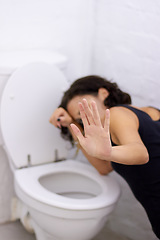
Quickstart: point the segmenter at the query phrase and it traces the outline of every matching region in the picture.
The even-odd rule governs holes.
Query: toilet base
[[[26,211],[30,228],[34,230],[37,240],[91,240],[101,231],[109,217],[110,214],[114,209],[119,196],[120,191],[118,186],[115,181],[108,176],[101,177],[93,168],[84,164],[76,163],[72,160],[68,160],[54,165],[49,164],[44,166],[33,167],[25,169],[18,169],[15,173],[15,189],[17,196],[25,206]],[[80,199],[81,193],[85,194],[90,194],[88,198]],[[71,193],[79,194],[76,199],[70,197]],[[62,194],[69,194],[69,198],[67,196]]]
[[[42,230],[32,219],[32,225],[34,229],[36,237],[37,240],[59,240],[55,238],[53,238],[53,236],[52,236],[47,233],[46,233],[43,231]]]
[[[43,230],[42,229],[42,228],[37,225],[38,224],[33,221],[35,220],[31,220],[34,231],[36,236],[36,240],[75,240],[75,236],[74,235],[72,239],[70,235],[69,238],[66,238],[66,236],[62,237],[59,238],[59,237],[52,235],[51,235]],[[89,237],[90,236],[86,237],[83,235],[83,231],[82,230],[82,235],[76,236],[76,240],[90,240],[96,236],[101,230],[102,228],[101,224],[100,223],[101,228],[100,226],[99,231],[96,230],[96,234],[93,229],[93,232],[89,234],[91,236]],[[103,220],[103,226],[107,220],[106,218],[104,219]],[[60,229],[60,231],[63,231],[63,229]]]

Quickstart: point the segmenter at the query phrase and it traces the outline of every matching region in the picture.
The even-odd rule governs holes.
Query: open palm
[[[105,119],[104,126],[102,126],[96,103],[93,101],[91,104],[91,108],[89,108],[89,106],[85,98],[79,104],[80,113],[82,121],[83,121],[84,129],[84,137],[83,135],[79,129],[75,124],[71,124],[71,127],[79,142],[83,149],[91,156],[102,159],[109,160],[110,160],[112,147],[111,146],[110,136],[109,129],[109,112],[108,108],[106,111],[106,115]]]

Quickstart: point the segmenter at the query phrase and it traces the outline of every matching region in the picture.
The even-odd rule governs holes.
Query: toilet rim
[[[116,202],[119,196],[120,192],[119,186],[115,180],[109,175],[103,176],[99,175],[95,169],[87,164],[76,162],[73,160],[66,160],[66,161],[55,163],[43,165],[26,169],[20,169],[15,171],[15,183],[20,191],[23,192],[23,198],[26,194],[27,199],[29,197],[35,200],[44,204],[60,208],[75,210],[88,210],[100,208],[103,208],[107,206],[112,205]],[[41,177],[53,173],[63,172],[71,172],[80,174],[85,176],[96,182],[101,186],[102,192],[97,196],[92,198],[86,199],[78,199],[70,198],[53,193],[46,189],[40,184],[39,179]]]

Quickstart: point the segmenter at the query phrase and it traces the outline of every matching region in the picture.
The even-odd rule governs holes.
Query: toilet
[[[30,232],[34,232],[37,240],[88,240],[93,238],[101,231],[109,217],[110,213],[114,210],[120,194],[120,189],[118,184],[110,175],[102,176],[89,164],[68,158],[68,154],[70,150],[70,144],[61,138],[59,130],[49,123],[49,119],[53,111],[59,104],[64,91],[68,88],[69,85],[61,69],[55,63],[51,63],[39,61],[30,62],[18,67],[9,77],[1,94],[0,117],[3,147],[7,154],[10,165],[14,175],[14,186],[17,198],[16,201],[16,214],[26,229]]]

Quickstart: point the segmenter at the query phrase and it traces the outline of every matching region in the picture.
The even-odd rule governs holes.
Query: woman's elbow
[[[99,169],[98,171],[100,175],[106,175],[113,171],[113,168],[111,166],[103,169]]]
[[[147,152],[145,160],[145,163],[148,163],[149,161],[149,156],[148,152]]]
[[[146,152],[144,153],[142,159],[141,160],[141,164],[145,164],[149,162],[149,155],[148,151],[144,151]]]

